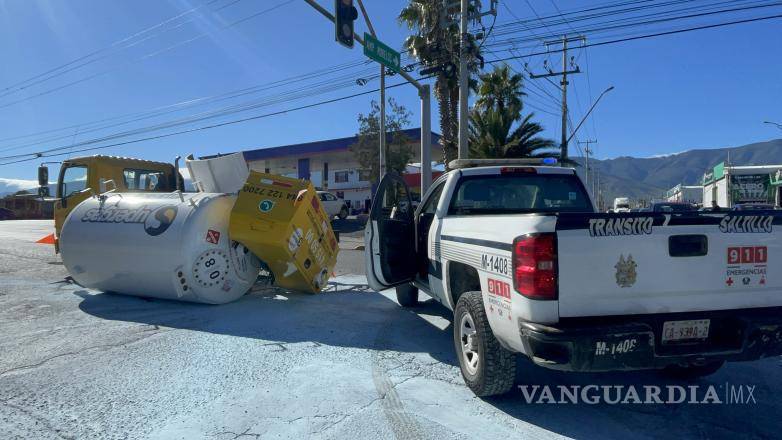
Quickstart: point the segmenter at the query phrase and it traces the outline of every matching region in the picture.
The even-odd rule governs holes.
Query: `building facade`
[[[666,201],[671,202],[679,202],[697,204],[701,204],[703,201],[703,186],[688,186],[679,184],[666,192]]]
[[[358,141],[357,135],[349,137],[298,144],[256,149],[242,152],[251,170],[310,180],[316,188],[332,192],[346,201],[353,213],[368,210],[371,204],[372,184],[369,179],[369,170],[362,167],[349,148]],[[409,129],[404,131],[414,152],[413,162],[420,162],[420,129]],[[431,157],[435,160],[443,155],[439,143],[439,135],[431,133],[432,150]],[[410,190],[417,191],[417,187]]]
[[[6,209],[12,212],[15,219],[53,219],[54,203],[52,199],[43,199],[36,194],[16,194],[14,195],[8,195],[0,199],[0,208]]]
[[[720,163],[703,175],[703,206],[708,207],[715,201],[721,207],[731,208],[737,204],[748,203],[767,203],[776,206],[780,206],[780,196],[779,185],[775,183],[782,172],[782,165],[740,166],[729,166],[724,163]]]

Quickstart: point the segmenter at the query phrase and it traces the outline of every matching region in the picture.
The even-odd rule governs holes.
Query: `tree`
[[[479,82],[474,88],[477,94],[477,101],[470,114],[469,139],[471,157],[480,158],[519,158],[558,157],[555,141],[538,136],[545,130],[539,123],[532,121],[534,112],[522,117],[523,101],[523,77],[518,74],[510,74],[509,67],[505,65],[497,67],[492,71],[479,77]]]
[[[557,144],[552,140],[538,137],[544,130],[540,124],[532,121],[534,113],[529,114],[523,118],[515,117],[506,112],[500,112],[495,109],[490,109],[484,112],[473,110],[470,116],[469,139],[471,158],[531,158],[558,157],[558,153],[555,149]]]
[[[503,66],[497,67],[492,71],[479,76],[479,82],[472,88],[478,97],[475,103],[475,108],[486,110],[492,108],[496,108],[499,112],[503,112],[507,109],[517,112],[521,110],[522,106],[522,98],[527,95],[523,91],[523,76],[515,72],[511,74],[508,64]]]
[[[404,47],[425,66],[443,66],[449,64],[458,65],[460,46],[460,35],[458,26],[454,20],[441,20],[446,14],[443,0],[410,0],[398,16],[399,23],[405,25],[414,33],[405,40]],[[458,110],[459,92],[457,76],[442,70],[436,74],[434,89],[439,111],[441,136],[440,141],[443,148],[443,160],[446,164],[456,158],[458,141]],[[473,36],[469,35],[469,44],[474,56],[479,56],[478,49]],[[477,71],[476,63],[470,63],[471,73]]]
[[[385,154],[387,171],[402,174],[414,156],[414,152],[409,137],[405,135],[404,130],[410,123],[411,112],[391,98],[388,102],[390,110],[386,112],[386,129],[387,133]],[[357,118],[359,125],[358,141],[349,147],[350,152],[355,156],[362,168],[370,170],[370,180],[374,183],[378,182],[379,172],[380,109],[378,104],[374,99],[371,103],[371,111],[365,115],[360,113]]]

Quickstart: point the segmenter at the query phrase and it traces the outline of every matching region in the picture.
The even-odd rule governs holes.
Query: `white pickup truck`
[[[573,169],[549,166],[532,166],[522,160],[486,163],[478,160],[455,163],[452,170],[436,180],[413,212],[408,188],[400,177],[388,174],[380,183],[365,233],[367,278],[371,287],[378,291],[395,286],[398,303],[406,308],[417,305],[420,290],[453,311],[454,343],[464,380],[477,396],[505,393],[513,387],[518,353],[522,353],[538,365],[558,370],[591,371],[662,369],[680,376],[697,377],[713,373],[727,361],[744,361],[782,354],[782,276],[768,270],[768,264],[782,262],[782,215],[777,211],[713,213],[595,213],[590,197]]]

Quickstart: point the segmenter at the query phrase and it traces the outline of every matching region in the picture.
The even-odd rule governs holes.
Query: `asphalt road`
[[[272,289],[257,289],[234,303],[218,306],[180,303],[106,294],[81,288],[65,281],[66,272],[50,246],[32,243],[50,232],[51,221],[6,221],[0,225],[0,439],[73,439],[152,438],[160,439],[349,438],[643,438],[778,438],[782,405],[778,392],[782,379],[782,363],[779,358],[728,365],[713,376],[692,383],[672,382],[653,373],[569,374],[549,371],[524,363],[519,373],[519,382],[534,385],[712,385],[721,390],[726,384],[754,386],[755,403],[725,405],[527,404],[518,390],[504,397],[483,400],[473,396],[463,384],[453,352],[448,312],[429,300],[413,312],[399,308],[390,292],[376,293],[366,288],[360,251],[344,249],[329,290],[315,296]]]

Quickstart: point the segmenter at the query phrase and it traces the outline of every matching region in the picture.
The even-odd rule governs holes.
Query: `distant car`
[[[14,213],[10,210],[5,208],[0,208],[0,220],[11,220],[15,218],[15,217]]]
[[[741,204],[737,204],[731,209],[737,211],[743,211],[764,210],[771,210],[775,209],[773,205],[769,204],[761,203],[743,203]]]
[[[337,216],[341,219],[345,219],[349,213],[348,208],[344,200],[329,192],[325,191],[316,191],[326,211],[330,218]]]
[[[672,202],[659,202],[655,203],[652,203],[649,210],[652,212],[671,212],[675,213],[686,212],[692,212],[697,211],[696,207],[690,203]]]

